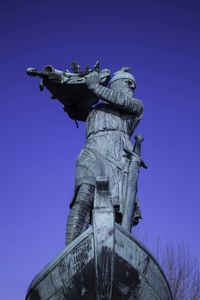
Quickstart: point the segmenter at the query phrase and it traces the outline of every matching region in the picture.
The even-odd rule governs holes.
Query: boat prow
[[[27,292],[26,300],[121,300],[171,300],[172,298],[169,285],[161,268],[156,260],[143,245],[139,242],[126,230],[121,226],[115,222],[115,213],[109,197],[109,193],[106,193],[104,184],[102,181],[95,195],[95,200],[93,214],[93,221],[91,226],[79,236],[44,268],[33,280]]]
[[[67,247],[46,266],[35,278],[31,284],[27,293],[26,300],[64,300],[68,299],[75,300],[92,300],[97,299],[97,290],[98,292],[96,279],[97,275],[95,268],[97,262],[95,262],[95,253],[94,232],[92,226]],[[165,300],[172,299],[170,289],[167,281],[162,270],[157,262],[153,257],[132,235],[127,232],[119,225],[115,223],[115,242],[113,277],[113,281],[105,283],[101,282],[102,286],[106,285],[104,293],[112,288],[111,295],[105,295],[104,299],[113,299],[117,300],[146,299],[160,299]],[[105,249],[104,257],[106,261],[107,249]],[[107,267],[107,273],[109,273],[109,264]],[[108,275],[105,274],[105,280]]]

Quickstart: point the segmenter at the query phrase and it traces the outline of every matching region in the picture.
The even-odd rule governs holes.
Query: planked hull
[[[27,293],[26,300],[64,300],[68,299],[75,300],[90,300],[98,299],[96,292],[95,248],[93,228],[91,227],[81,235],[67,247],[56,257],[35,277],[30,286]],[[170,289],[167,281],[158,263],[148,251],[130,234],[119,225],[115,223],[114,264],[112,291],[110,299],[116,300],[130,300],[139,299],[143,300],[148,299],[155,300],[159,299],[166,300],[172,299]],[[103,299],[109,299],[106,295]],[[105,258],[107,256],[105,248]]]

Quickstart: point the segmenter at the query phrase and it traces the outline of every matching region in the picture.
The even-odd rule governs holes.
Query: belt
[[[92,147],[87,145],[83,148],[91,152],[96,156],[97,155],[107,161],[108,161],[117,167],[117,168],[126,173],[128,173],[129,166],[130,160],[130,156],[127,156],[127,154],[126,149],[123,149],[123,154],[121,158],[122,159],[118,159],[111,154],[110,152],[106,151],[103,149],[98,148],[94,146],[95,147]],[[136,153],[132,152],[133,155],[136,155],[134,154]],[[101,150],[102,150],[102,152],[98,151]],[[105,153],[102,153],[103,152]]]
[[[122,135],[127,138],[130,139],[130,136],[126,133],[122,131],[113,129],[110,129],[106,130],[100,130],[96,132],[90,133],[87,137],[87,139],[89,139],[93,137],[94,137],[102,136],[107,134],[120,133],[118,134]]]

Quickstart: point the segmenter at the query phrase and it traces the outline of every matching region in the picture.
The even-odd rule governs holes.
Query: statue
[[[130,72],[130,68],[124,67],[114,73],[112,79],[108,69],[100,70],[98,61],[92,70],[88,65],[83,72],[75,61],[72,65],[72,71],[60,71],[48,65],[40,73],[34,68],[28,68],[27,73],[31,76],[37,76],[41,78],[40,87],[41,91],[45,86],[52,94],[51,99],[58,99],[64,106],[64,110],[78,125],[77,121],[86,122],[86,131],[87,141],[76,162],[75,189],[66,226],[66,245],[63,251],[44,267],[31,283],[27,292],[26,300],[71,300],[129,300],[133,299],[144,300],[171,300],[172,298],[169,285],[161,268],[156,260],[141,243],[134,238],[131,234],[132,227],[138,224],[141,215],[137,193],[137,185],[140,167],[148,168],[141,158],[141,145],[143,138],[140,134],[136,134],[134,146],[129,139],[142,118],[143,106],[142,102],[134,97],[134,93],[136,86],[135,79]]]
[[[76,165],[75,191],[73,200],[71,204],[71,210],[67,221],[66,240],[68,244],[87,228],[90,221],[94,198],[95,181],[97,176],[108,176],[109,180],[109,187],[113,205],[116,211],[117,221],[121,224],[126,191],[126,182],[124,182],[124,174],[128,174],[131,157],[133,153],[133,147],[130,138],[139,122],[143,112],[143,105],[140,100],[133,98],[134,91],[136,86],[134,77],[130,74],[128,68],[123,68],[115,73],[109,84],[109,88],[105,87],[100,84],[99,74],[95,71],[85,76],[86,82],[89,90],[93,92],[95,96],[103,101],[99,103],[85,115],[87,131],[87,141],[77,160]],[[135,179],[137,182],[137,172],[138,168],[136,166],[136,170],[131,170],[131,172],[136,172]],[[135,157],[136,156],[132,156],[132,161]]]
[[[135,78],[130,74],[130,68],[123,67],[115,73],[110,81],[110,71],[107,69],[100,70],[98,61],[92,70],[88,65],[82,72],[79,65],[74,62],[72,64],[72,73],[68,71],[64,72],[55,69],[51,66],[46,66],[42,72],[37,72],[37,69],[28,68],[27,73],[32,76],[38,76],[43,77],[39,87],[42,91],[45,85],[52,93],[52,99],[58,99],[64,106],[64,111],[68,113],[69,117],[75,120],[86,122],[87,138],[87,142],[76,161],[76,172],[74,197],[70,206],[71,208],[66,227],[66,245],[69,244],[86,229],[90,223],[94,199],[96,176],[109,176],[109,188],[111,193],[112,203],[115,209],[116,217],[116,221],[121,225],[125,209],[125,200],[128,189],[128,180],[130,173],[134,174],[133,182],[134,188],[131,196],[134,201],[132,205],[134,212],[134,216],[129,216],[129,231],[133,225],[136,225],[141,217],[140,209],[136,195],[137,189],[137,182],[140,159],[134,151],[130,138],[138,124],[142,116],[143,110],[143,105],[141,101],[133,97],[136,86]],[[129,206],[126,210],[130,210]]]

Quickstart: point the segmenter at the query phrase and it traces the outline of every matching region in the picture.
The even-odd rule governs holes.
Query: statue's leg
[[[80,186],[73,204],[72,205],[67,221],[66,228],[66,245],[68,245],[83,232],[86,230],[90,222],[91,213],[93,205],[95,187],[93,185],[87,184],[86,185],[85,183]]]

